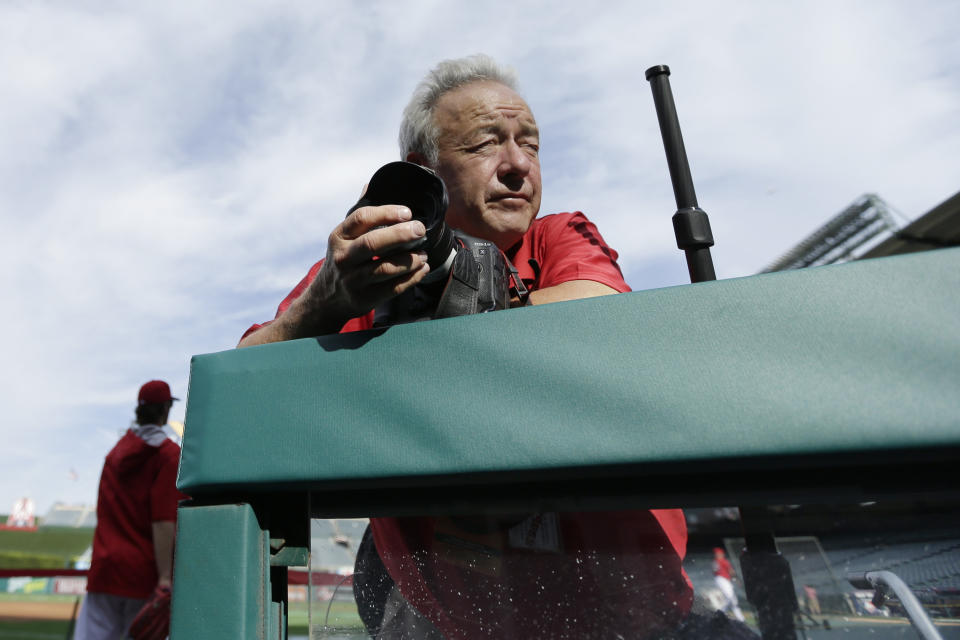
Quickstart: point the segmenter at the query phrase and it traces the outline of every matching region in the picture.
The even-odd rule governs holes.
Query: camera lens
[[[362,206],[405,205],[411,210],[413,219],[421,221],[427,230],[424,238],[399,249],[403,251],[419,248],[426,252],[432,276],[445,275],[455,251],[454,234],[444,221],[448,198],[444,183],[433,171],[413,163],[398,161],[383,165],[370,179],[366,192],[347,214]]]

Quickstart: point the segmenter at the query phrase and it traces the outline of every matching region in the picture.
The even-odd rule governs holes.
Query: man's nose
[[[511,176],[520,177],[524,177],[530,172],[533,160],[515,140],[510,139],[501,147],[501,153],[500,164],[498,168],[498,173],[501,178],[505,178]]]

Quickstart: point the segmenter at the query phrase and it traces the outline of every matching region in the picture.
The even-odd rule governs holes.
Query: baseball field
[[[14,578],[0,578],[0,640],[15,639],[29,640],[66,639],[79,598],[76,594],[51,593],[54,583],[52,579],[33,579],[25,576]],[[71,568],[77,557],[85,551],[92,541],[93,530],[89,528],[55,527],[41,528],[35,531],[0,530],[0,569],[46,569]],[[0,522],[6,521],[5,516],[0,516]]]
[[[76,594],[55,593],[56,580],[52,578],[33,578],[24,576],[13,578],[0,577],[0,640],[22,639],[27,640],[68,639],[73,620],[81,598]],[[88,528],[42,527],[35,531],[0,530],[0,569],[47,569],[72,568],[76,560],[92,542],[93,530]],[[306,602],[291,602],[288,622],[291,636],[307,634],[308,620],[319,626],[326,625],[348,634],[363,627],[354,604],[350,602],[333,601],[328,609],[326,602],[317,602],[308,616]],[[0,523],[7,519],[0,514]]]

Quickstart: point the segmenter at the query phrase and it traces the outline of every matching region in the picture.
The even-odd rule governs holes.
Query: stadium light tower
[[[890,207],[878,195],[866,193],[763,270],[764,273],[846,262],[857,258],[873,246],[897,232],[899,226]]]

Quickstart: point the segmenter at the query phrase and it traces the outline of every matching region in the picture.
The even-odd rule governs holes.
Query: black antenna
[[[672,218],[678,248],[685,251],[691,282],[702,282],[716,279],[710,248],[714,243],[708,216],[698,205],[669,80],[670,71],[667,65],[657,65],[646,70],[646,79],[650,82],[678,210]]]
[[[650,82],[678,209],[672,219],[678,247],[685,251],[691,283],[716,280],[710,249],[714,243],[707,214],[698,206],[669,81],[670,70],[665,64],[647,68],[646,78]],[[741,507],[740,512],[746,547],[741,557],[741,567],[748,598],[757,609],[758,621],[763,640],[796,640],[794,617],[797,606],[789,562],[778,550],[769,516],[763,507]]]

